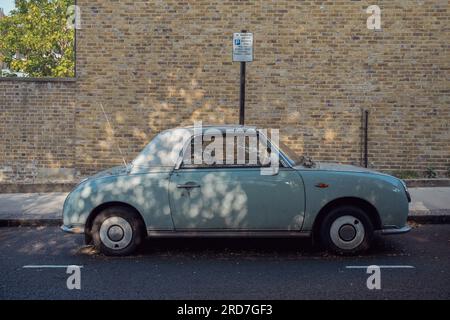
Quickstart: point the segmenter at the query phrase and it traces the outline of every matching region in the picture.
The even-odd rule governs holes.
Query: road
[[[121,258],[105,257],[94,252],[92,248],[83,246],[83,236],[63,234],[57,227],[33,227],[0,228],[0,299],[207,299],[417,299],[450,299],[450,225],[422,225],[405,235],[376,238],[373,248],[366,255],[355,257],[339,257],[319,251],[306,239],[161,239],[147,240],[137,256]],[[368,275],[365,269],[348,269],[347,266],[365,266],[369,265],[396,266],[410,266],[415,268],[381,268],[381,290],[369,290],[366,285]],[[68,275],[65,268],[47,268],[55,265],[59,266],[72,265],[81,265],[81,290],[70,290],[65,286]],[[30,265],[39,266],[31,269],[22,267]]]

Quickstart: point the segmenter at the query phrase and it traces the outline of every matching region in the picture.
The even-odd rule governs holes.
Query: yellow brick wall
[[[254,62],[247,65],[247,96],[246,123],[269,128],[280,128],[283,140],[300,153],[306,153],[315,159],[359,164],[361,160],[361,109],[369,109],[369,160],[372,167],[382,170],[412,170],[420,172],[431,166],[443,177],[450,166],[450,94],[449,10],[447,1],[286,1],[233,1],[229,0],[165,1],[131,1],[77,0],[81,10],[81,28],[77,35],[77,81],[73,83],[52,84],[49,92],[45,86],[38,87],[49,100],[57,100],[55,111],[64,123],[73,123],[73,128],[64,128],[63,133],[71,142],[67,144],[57,136],[40,135],[31,119],[37,116],[28,110],[39,108],[42,102],[34,97],[27,97],[25,107],[20,100],[24,90],[35,84],[0,81],[0,109],[13,116],[0,123],[0,132],[12,142],[0,147],[0,167],[17,160],[26,165],[33,156],[43,159],[39,149],[47,149],[48,157],[37,165],[47,167],[51,157],[58,159],[57,164],[86,174],[122,162],[112,140],[117,141],[129,161],[160,130],[174,126],[192,125],[194,120],[201,120],[205,123],[234,123],[238,121],[239,97],[239,64],[231,62],[232,33],[245,29],[254,33]],[[36,136],[38,149],[25,148],[7,128],[16,127],[10,120]],[[376,31],[366,29],[366,8],[373,4],[380,5],[382,30]],[[99,104],[104,106],[115,129],[114,134],[108,129]],[[28,120],[18,120],[21,108],[27,108]],[[19,98],[10,106],[3,90],[7,96],[18,94]],[[73,92],[73,98],[64,100],[61,96],[65,89]],[[41,116],[44,125],[47,116],[44,112]],[[5,156],[5,151],[18,156]],[[50,123],[56,120],[49,115]]]
[[[46,181],[52,180],[52,176],[59,180],[69,180],[75,174],[75,154],[74,150],[75,120],[75,82],[33,82],[2,80],[0,84],[0,183],[10,183],[19,182],[32,183],[41,178]]]

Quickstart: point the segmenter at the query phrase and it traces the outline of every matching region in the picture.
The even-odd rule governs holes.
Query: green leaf
[[[4,61],[12,72],[23,72],[32,77],[73,77],[75,68],[74,42],[75,32],[66,28],[66,13],[69,6],[74,4],[74,0],[16,0],[16,7],[9,15],[0,20],[0,61]]]

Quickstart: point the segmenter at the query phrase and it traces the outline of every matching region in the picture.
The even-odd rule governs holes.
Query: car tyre
[[[102,253],[109,256],[124,256],[132,254],[138,247],[141,243],[144,237],[144,225],[138,214],[129,208],[118,206],[114,206],[101,211],[94,219],[91,232],[93,243],[96,249]]]
[[[326,216],[322,222],[320,230],[320,239],[327,249],[341,255],[355,255],[363,252],[369,249],[373,237],[374,229],[372,221],[367,214],[360,208],[352,206],[340,206],[330,211]]]

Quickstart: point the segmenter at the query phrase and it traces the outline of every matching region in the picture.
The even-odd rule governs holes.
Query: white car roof
[[[193,125],[189,127],[181,127],[165,130],[155,136],[136,158],[133,162],[133,166],[140,166],[147,167],[151,166],[164,167],[173,167],[176,163],[180,155],[180,153],[187,142],[195,132],[195,128]],[[256,127],[251,126],[231,125],[202,125],[202,134],[207,130],[216,129],[225,133],[228,130],[256,130]]]

